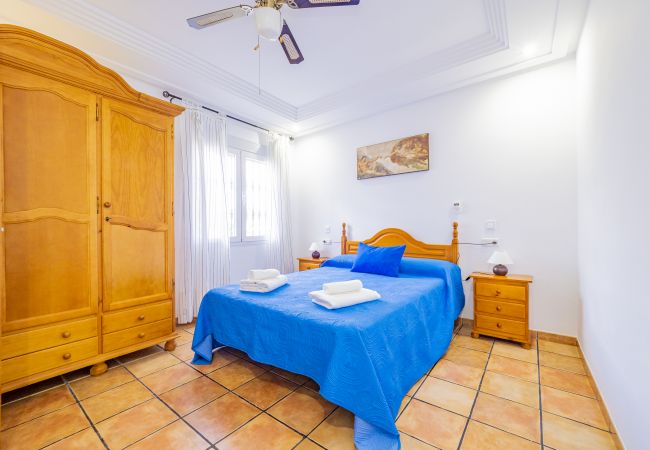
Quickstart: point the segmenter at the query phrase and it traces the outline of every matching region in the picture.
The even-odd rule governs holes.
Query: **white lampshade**
[[[317,242],[312,242],[309,248],[309,251],[313,251],[311,252],[317,251],[319,250],[319,246]]]
[[[493,264],[498,265],[498,264],[507,265],[514,264],[513,260],[510,257],[506,251],[494,251],[494,253],[493,253],[488,261],[489,264]]]
[[[276,41],[279,37],[283,27],[283,23],[280,11],[271,7],[260,7],[254,9],[255,18],[257,31],[260,36],[272,41]]]

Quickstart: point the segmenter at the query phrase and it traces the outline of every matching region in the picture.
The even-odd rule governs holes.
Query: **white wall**
[[[580,91],[579,154],[579,248],[581,311],[581,329],[579,339],[598,385],[626,448],[637,449],[648,448],[647,430],[650,419],[648,408],[650,401],[650,359],[649,294],[645,283],[648,272],[646,266],[650,249],[650,64],[648,57],[650,33],[647,22],[650,17],[650,2],[629,0],[614,2],[607,0],[592,0],[578,54],[577,71]]]
[[[403,228],[420,240],[436,243],[451,242],[451,221],[459,220],[461,242],[478,242],[489,234],[484,228],[485,219],[496,219],[498,237],[515,262],[510,272],[533,274],[531,328],[575,336],[577,332],[577,197],[574,104],[575,61],[568,61],[523,74],[466,88],[405,107],[298,139],[292,157],[293,212],[296,256],[307,256],[309,243],[326,237],[339,241],[341,221],[349,222],[351,239],[366,239],[380,229],[393,226]],[[427,132],[431,134],[430,171],[358,181],[356,177],[356,147]],[[491,270],[486,261],[494,249],[461,245],[461,266],[465,276],[474,270]],[[461,200],[465,205],[462,213],[456,217],[451,208],[453,200]],[[472,317],[471,294],[469,290],[463,316]],[[324,248],[324,255],[338,254],[340,246],[335,244]],[[324,234],[325,225],[331,225],[331,235]]]

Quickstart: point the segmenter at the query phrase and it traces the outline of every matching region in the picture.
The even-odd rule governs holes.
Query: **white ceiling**
[[[11,21],[57,37],[81,48],[128,77],[159,86],[258,122],[296,134],[303,134],[425,98],[466,85],[563,58],[574,52],[585,15],[587,0],[361,0],[361,5],[303,10],[282,9],[306,59],[301,65],[290,65],[278,43],[263,42],[261,57],[253,49],[258,42],[253,17],[246,17],[198,31],[187,26],[185,18],[238,4],[240,0],[3,0],[13,5],[5,15]],[[61,22],[83,30],[83,35],[65,26]]]

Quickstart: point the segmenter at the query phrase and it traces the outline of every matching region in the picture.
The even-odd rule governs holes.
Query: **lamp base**
[[[508,267],[502,264],[498,264],[493,267],[493,273],[498,276],[506,276],[508,272]]]
[[[312,258],[315,259],[319,259],[320,257],[320,253],[318,251],[314,251],[312,254]]]

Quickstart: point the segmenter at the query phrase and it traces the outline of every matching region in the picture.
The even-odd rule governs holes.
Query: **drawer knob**
[[[138,334],[139,339],[140,338],[144,338],[145,337],[145,333],[142,332]]]
[[[138,318],[138,320],[143,321],[145,319],[145,315],[140,315]]]
[[[496,296],[498,296],[502,293],[501,292],[498,288],[496,291]]]
[[[497,328],[502,328],[502,324],[500,323],[495,324],[497,325]]]
[[[70,337],[71,335],[72,334],[68,331],[64,331],[61,335],[62,337],[66,339]]]
[[[66,360],[70,359],[71,358],[71,354],[69,353],[64,353],[62,356],[63,359]]]
[[[501,311],[502,309],[502,307],[498,305],[497,307],[496,305],[496,311]]]

